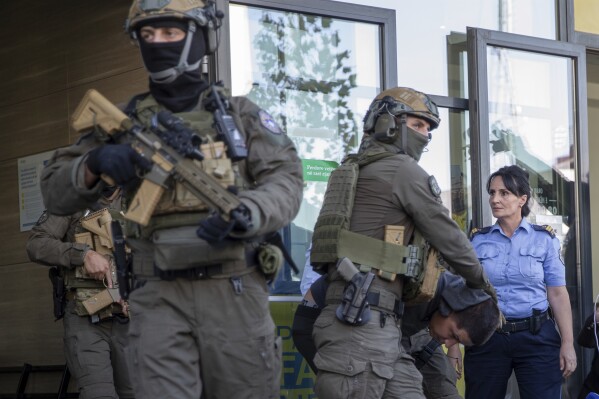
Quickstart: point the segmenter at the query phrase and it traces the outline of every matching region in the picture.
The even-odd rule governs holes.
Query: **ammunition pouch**
[[[66,305],[66,293],[64,281],[63,277],[60,274],[58,267],[51,267],[49,270],[49,277],[51,281],[52,285],[53,313],[54,313],[55,321],[60,319],[64,317]]]
[[[211,245],[196,236],[196,226],[187,226],[172,229],[156,231],[152,236],[153,240],[135,239],[128,239],[127,243],[133,252],[131,267],[135,286],[139,281],[156,278],[167,280],[172,280],[176,278],[196,279],[229,277],[251,271],[251,266],[256,266],[257,260],[256,250],[248,248],[242,240],[224,240],[220,243]]]
[[[83,266],[78,266],[74,269],[64,269],[63,275],[64,279],[64,284],[67,290],[78,289],[100,289],[104,288],[104,282],[89,277],[85,271]]]
[[[246,253],[244,240],[225,240],[216,244],[210,244],[198,237],[196,233],[197,226],[185,226],[164,230],[155,231],[152,236],[154,262],[158,269],[165,271],[176,270],[180,270],[222,264],[235,263],[246,265]],[[133,240],[130,245],[133,247]]]
[[[430,301],[434,296],[436,292],[438,280],[443,270],[443,260],[437,250],[431,247],[427,244],[423,253],[424,255],[417,269],[418,273],[414,276],[409,276],[404,279],[403,299],[409,305],[413,305]],[[416,230],[416,236],[420,235]]]
[[[111,317],[116,313],[122,313],[122,309],[120,304],[116,303],[111,299],[107,300],[103,295],[107,288],[95,289],[89,289],[79,288],[70,292],[69,298],[75,302],[74,307],[75,313],[80,316],[95,316],[102,320]],[[106,301],[102,303],[101,301]]]
[[[284,264],[284,258],[282,250],[278,247],[269,243],[262,243],[257,250],[256,255],[257,259],[256,260],[258,266],[265,276],[268,281],[273,281]]]
[[[207,212],[208,206],[188,190],[183,183],[175,181],[172,188],[165,191],[155,209],[153,215],[160,215],[184,212],[197,212],[202,211]],[[227,158],[224,152],[217,154],[222,158],[216,159],[210,159],[214,151],[209,151],[204,153],[206,157],[202,162],[197,164],[207,173],[211,175],[220,182],[222,186],[226,188],[235,184],[234,175],[231,160]]]

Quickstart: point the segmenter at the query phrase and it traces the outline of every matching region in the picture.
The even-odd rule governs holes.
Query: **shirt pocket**
[[[475,247],[475,248],[479,261],[483,267],[489,278],[492,283],[495,284],[506,279],[505,275],[506,267],[505,262],[502,262],[503,257],[503,252],[498,244],[494,243],[481,243]]]
[[[541,246],[535,244],[520,248],[519,267],[520,273],[522,276],[536,280],[543,280],[544,275],[543,262],[545,254],[545,249]]]

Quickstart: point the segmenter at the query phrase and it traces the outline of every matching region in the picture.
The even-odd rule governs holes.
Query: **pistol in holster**
[[[370,320],[371,314],[367,299],[368,291],[375,276],[372,272],[363,273],[359,271],[350,259],[344,257],[339,260],[337,264],[337,270],[340,274],[347,282],[343,293],[342,302],[336,310],[336,317],[340,320],[348,324],[358,326],[366,324]]]
[[[60,274],[58,267],[51,267],[49,270],[49,277],[51,281],[52,285],[53,313],[56,321],[64,317],[66,305],[66,292],[64,282],[64,278]]]

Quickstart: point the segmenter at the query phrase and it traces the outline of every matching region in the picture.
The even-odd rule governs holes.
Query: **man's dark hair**
[[[496,303],[490,298],[480,303],[469,307],[461,311],[452,313],[457,327],[465,330],[468,334],[473,345],[476,346],[486,343],[490,338],[499,325],[499,309]]]
[[[529,173],[525,170],[515,165],[507,166],[501,168],[489,176],[486,187],[488,193],[489,193],[491,182],[495,177],[502,177],[503,182],[508,191],[517,196],[527,195],[526,203],[521,207],[521,215],[524,217],[528,216],[530,212],[529,202],[532,197],[529,181]]]

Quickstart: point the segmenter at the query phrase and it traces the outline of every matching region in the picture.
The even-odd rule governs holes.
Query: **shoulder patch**
[[[37,222],[36,221],[36,226],[39,226],[46,222],[46,221],[48,218],[48,214],[47,210],[44,210]]]
[[[270,132],[274,134],[279,135],[283,134],[283,131],[271,115],[267,112],[261,109],[258,113],[259,113],[260,122],[263,127],[265,128]]]
[[[556,233],[554,229],[549,225],[540,225],[532,224],[533,229],[537,231],[544,231],[548,233],[552,238],[555,238],[556,237]]]
[[[428,179],[429,186],[433,195],[437,198],[440,198],[441,192],[442,192],[434,176],[430,175]]]
[[[473,237],[479,234],[484,234],[488,233],[491,229],[492,226],[486,226],[488,227],[478,228],[476,227],[471,230],[469,235],[470,239],[475,238]]]

